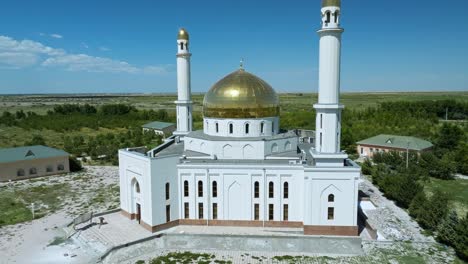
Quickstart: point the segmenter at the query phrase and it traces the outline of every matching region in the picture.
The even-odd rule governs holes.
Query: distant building
[[[407,150],[421,152],[426,151],[432,148],[433,144],[428,141],[414,137],[408,136],[401,136],[381,134],[381,135],[376,136],[357,142],[357,151],[361,157],[367,157],[372,158],[375,153],[382,152],[396,151],[403,152]]]
[[[39,145],[35,146],[30,146],[11,148],[6,148],[0,149],[0,181],[17,180],[35,177],[46,176],[57,174],[66,173],[70,172],[69,165],[69,155],[66,151],[44,146]]]
[[[144,132],[145,131],[154,131],[155,133],[163,136],[172,134],[175,131],[176,127],[174,123],[170,123],[164,122],[155,121],[146,124],[142,126]]]

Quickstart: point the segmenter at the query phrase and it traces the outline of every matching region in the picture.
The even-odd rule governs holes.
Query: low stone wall
[[[193,234],[162,234],[158,237],[112,251],[103,261],[105,263],[119,263],[128,260],[160,250],[165,250],[196,251],[201,250],[255,252],[276,252],[283,254],[326,255],[362,255],[361,243],[362,241],[360,237],[333,237],[311,236],[255,236],[233,235]]]

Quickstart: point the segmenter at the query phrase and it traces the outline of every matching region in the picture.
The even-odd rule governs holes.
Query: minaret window
[[[275,130],[275,124],[276,123],[272,122],[272,130],[273,134]]]
[[[265,124],[263,121],[261,124],[261,132],[263,135],[264,132],[264,128]]]
[[[326,19],[325,23],[328,23],[326,24],[330,23],[331,19],[331,14],[328,10],[326,13]]]
[[[203,197],[203,183],[202,181],[198,181],[198,197]]]
[[[220,132],[219,131],[219,125],[216,121],[215,125],[216,133]]]
[[[320,128],[323,128],[323,114],[320,114]]]
[[[217,182],[215,181],[213,181],[212,186],[212,197],[216,198],[217,196]]]
[[[233,125],[231,122],[229,125],[229,134],[233,134]]]
[[[182,41],[180,44],[180,49],[183,50],[184,50],[184,44]]]
[[[245,134],[249,134],[249,124],[247,124],[249,123],[245,124]]]
[[[335,11],[334,16],[334,22],[337,23],[338,23],[338,19],[339,13],[338,11]]]

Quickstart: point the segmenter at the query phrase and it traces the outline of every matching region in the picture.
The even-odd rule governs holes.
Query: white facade
[[[267,226],[287,226],[304,227],[304,234],[319,235],[357,235],[358,185],[361,170],[355,163],[347,159],[347,155],[340,150],[341,112],[342,107],[339,103],[340,71],[340,46],[342,29],[339,28],[339,6],[326,6],[322,9],[323,25],[320,31],[320,63],[319,102],[314,106],[317,111],[316,145],[301,139],[301,133],[297,131],[281,132],[279,116],[250,118],[225,117],[221,118],[204,117],[203,130],[191,132],[191,119],[185,114],[190,112],[189,104],[177,103],[178,131],[162,145],[147,152],[137,149],[119,150],[121,186],[121,209],[131,218],[135,217],[153,231],[177,224]],[[179,102],[190,102],[189,55],[178,56],[178,80]],[[267,104],[247,110],[260,114],[275,109],[274,100],[269,100]],[[263,83],[255,80],[253,75],[241,73],[239,78],[250,78],[239,82],[231,87],[244,83]],[[177,40],[180,47],[188,43],[188,34],[186,39]],[[188,54],[188,49],[179,50],[179,54]],[[136,192],[137,181],[141,192]],[[242,87],[244,91],[252,88]]]

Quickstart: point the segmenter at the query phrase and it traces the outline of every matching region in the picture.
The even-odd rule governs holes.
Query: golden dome
[[[220,118],[251,118],[274,117],[279,116],[279,100],[277,94],[271,86],[257,76],[247,72],[242,68],[226,76],[215,84],[205,95],[203,105],[203,113],[205,117]]]
[[[322,7],[326,7],[331,6],[341,7],[341,0],[322,0]]]
[[[180,39],[185,40],[189,40],[189,35],[187,31],[183,28],[181,28],[178,33],[178,35],[177,39],[180,40]]]

